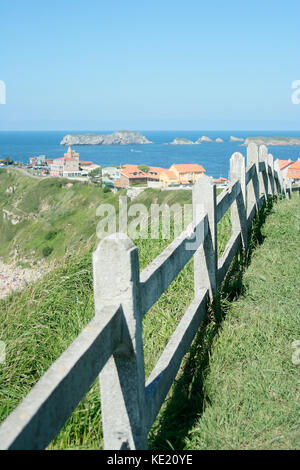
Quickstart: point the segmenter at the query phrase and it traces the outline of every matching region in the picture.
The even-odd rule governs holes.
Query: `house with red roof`
[[[65,153],[63,157],[52,160],[54,161],[50,165],[50,176],[63,177],[69,177],[80,176],[81,174],[79,166],[79,153],[73,150],[69,147],[67,152]]]
[[[174,164],[168,169],[159,167],[149,166],[147,171],[137,165],[128,164],[123,166],[120,172],[121,174],[120,180],[115,183],[115,186],[121,188],[125,188],[135,184],[143,184],[147,185],[148,181],[153,181],[160,182],[163,187],[166,187],[171,185],[192,184],[196,181],[196,179],[204,175],[205,170],[200,164]]]
[[[143,171],[138,165],[128,164],[122,167],[120,171],[120,180],[116,182],[115,186],[125,188],[137,184],[145,184],[146,187],[148,181],[159,181],[159,177],[163,168],[149,166],[147,171]]]
[[[285,160],[277,159],[276,161],[278,164],[284,178],[287,178],[287,173],[289,166],[293,164],[294,162],[293,160],[289,159],[290,160]]]
[[[201,165],[197,164],[174,164],[170,167],[170,171],[174,173],[176,176],[178,180],[179,184],[194,184],[195,182],[198,178],[203,176],[205,172],[205,170]]]
[[[229,184],[230,182],[227,178],[223,177],[219,177],[218,179],[214,179],[214,183],[218,186],[225,186]]]
[[[288,168],[286,177],[294,182],[300,182],[300,159],[298,159],[298,161],[292,163]]]

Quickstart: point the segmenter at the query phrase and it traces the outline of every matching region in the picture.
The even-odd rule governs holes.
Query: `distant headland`
[[[69,134],[65,136],[60,143],[60,145],[72,146],[75,145],[123,145],[146,144],[151,144],[152,142],[148,140],[145,136],[138,132],[133,132],[124,130],[122,131],[118,131],[111,134]]]
[[[245,141],[243,145],[246,146],[250,144],[250,143],[254,143],[258,145],[275,146],[300,146],[300,138],[292,137],[283,137],[279,136],[273,137],[264,137],[260,136],[258,137],[248,137]]]
[[[107,134],[69,134],[64,136],[59,145],[71,146],[88,145],[92,146],[107,145],[119,145],[152,144],[154,143],[139,132],[122,130]],[[269,137],[260,136],[254,137],[248,137],[245,139],[240,137],[230,136],[229,142],[234,143],[239,143],[244,146],[254,143],[258,145],[275,146],[300,146],[300,137],[283,137],[279,136]],[[173,141],[168,143],[168,145],[180,146],[200,144],[205,143],[222,143],[225,141],[219,137],[215,139],[206,136],[198,137],[198,140],[194,141],[181,137],[176,137]]]

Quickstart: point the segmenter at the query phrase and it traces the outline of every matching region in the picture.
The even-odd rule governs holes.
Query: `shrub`
[[[45,236],[45,240],[53,240],[56,236],[58,232],[54,230],[47,232]]]
[[[48,257],[53,251],[53,248],[49,246],[47,246],[43,248],[42,253],[44,257]]]
[[[148,173],[150,169],[149,166],[145,165],[139,165],[138,168],[139,169],[144,172],[147,173]]]

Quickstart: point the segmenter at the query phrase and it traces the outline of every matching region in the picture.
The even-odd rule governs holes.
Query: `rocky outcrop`
[[[258,145],[277,146],[300,146],[300,138],[290,137],[248,137],[245,141],[243,145],[247,146],[251,143],[254,143]]]
[[[34,269],[25,269],[21,267],[5,264],[0,260],[0,298],[3,298],[7,295],[12,291],[19,290],[25,287],[25,286],[34,282],[41,277],[44,273],[44,269],[41,268],[33,270]]]
[[[233,142],[244,142],[244,139],[243,138],[233,137],[235,136],[230,136],[230,141]]]
[[[219,143],[223,143],[225,141],[221,138],[216,138],[215,142]]]
[[[202,136],[202,137],[198,139],[198,140],[194,143],[199,144],[203,142],[213,142],[212,139],[206,136]]]
[[[5,209],[3,209],[3,219],[4,221],[8,221],[13,225],[15,225],[21,222],[22,222],[23,219],[24,218],[11,212]]]
[[[148,140],[145,136],[138,132],[122,131],[118,131],[111,134],[69,134],[64,137],[60,143],[60,145],[72,146],[75,145],[123,145],[146,144],[151,144],[152,142]]]
[[[16,186],[11,186],[7,188],[5,192],[8,194],[13,194],[16,190]]]
[[[194,144],[194,142],[188,139],[184,138],[176,138],[169,144],[172,145],[190,145]]]

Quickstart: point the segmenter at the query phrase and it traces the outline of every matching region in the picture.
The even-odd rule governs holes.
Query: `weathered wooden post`
[[[254,206],[256,207],[256,213],[259,209],[258,202],[260,194],[259,187],[259,161],[258,146],[254,143],[250,143],[247,148],[247,168],[250,168],[254,163],[256,167],[256,171],[251,181],[248,185],[247,190],[247,219],[251,213]]]
[[[208,234],[203,243],[194,255],[194,285],[195,297],[197,297],[199,289],[205,288],[209,290],[210,300],[212,301],[217,289],[217,233],[216,210],[216,187],[211,177],[203,176],[196,181],[193,187],[193,215],[194,223],[198,222],[203,212],[207,212],[208,216]]]
[[[246,191],[245,168],[245,159],[241,153],[237,152],[231,156],[230,161],[230,179],[233,184],[237,179],[240,183],[241,187],[241,191],[233,203],[231,207],[231,215],[232,233],[234,234],[241,233],[243,249],[247,249],[247,227],[246,204]]]
[[[266,200],[268,197],[268,150],[266,146],[264,145],[260,145],[259,148],[259,164],[260,170],[259,174],[260,192],[260,197],[263,196]]]
[[[126,234],[113,234],[102,240],[93,256],[94,281],[95,315],[105,315],[105,307],[111,305],[122,306],[124,318],[123,340],[100,374],[100,388],[104,443],[105,449],[111,450],[120,449],[147,449],[146,419],[144,415],[145,411],[145,380],[142,335],[142,325],[140,311],[139,266],[138,250]]]

